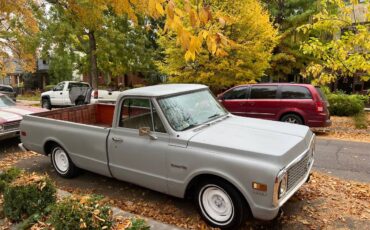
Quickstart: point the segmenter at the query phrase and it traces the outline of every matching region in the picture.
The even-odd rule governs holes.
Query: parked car
[[[115,106],[107,104],[93,104],[56,110],[25,116],[21,124],[21,141],[20,148],[51,156],[53,166],[60,176],[69,178],[77,175],[79,168],[132,183],[181,198],[192,197],[200,211],[201,216],[212,226],[223,228],[234,229],[241,225],[249,215],[265,220],[272,220],[278,213],[280,208],[308,179],[314,160],[314,146],[315,136],[307,126],[235,116],[227,112],[219,103],[206,86],[189,84],[167,84],[133,89],[125,91],[120,95]]]
[[[223,104],[226,109],[235,115],[265,119],[287,122],[306,125],[312,127],[326,127],[331,125],[330,116],[328,108],[329,104],[326,99],[320,88],[317,88],[309,84],[272,83],[263,84],[241,85],[230,89],[218,96],[219,101]]]
[[[50,109],[55,108],[70,107],[70,106],[87,104],[92,103],[115,103],[117,98],[120,93],[119,91],[99,90],[93,90],[88,83],[83,82],[71,81],[63,81],[58,84],[50,91],[45,92],[41,94],[41,104],[42,108]]]
[[[38,108],[33,107],[16,105],[16,103],[6,95],[0,93],[0,141],[10,138],[17,137],[19,136],[19,126],[23,115],[32,113],[45,111],[45,110]]]
[[[6,85],[0,84],[0,93],[6,95],[14,101],[16,101],[16,98],[17,94],[13,88],[14,87],[12,87],[8,85]]]

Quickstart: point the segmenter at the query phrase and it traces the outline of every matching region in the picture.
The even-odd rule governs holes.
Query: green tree
[[[216,10],[225,13],[219,20],[223,25],[222,30],[223,34],[235,42],[232,46],[227,46],[223,49],[220,49],[214,45],[213,36],[207,38],[208,31],[201,32],[198,40],[192,40],[193,46],[198,54],[197,59],[184,59],[183,56],[188,54],[178,46],[178,39],[170,32],[160,37],[159,42],[164,51],[165,56],[164,61],[158,63],[160,70],[170,77],[170,82],[190,82],[207,84],[215,91],[238,84],[254,81],[262,76],[265,70],[269,65],[269,60],[271,56],[271,52],[277,41],[277,32],[273,27],[269,20],[269,13],[265,11],[257,0],[242,0],[230,2],[213,0],[208,3]],[[217,34],[216,39],[223,43],[225,37],[221,34]],[[211,46],[211,52],[219,55],[213,56],[207,51]]]
[[[280,35],[279,43],[273,51],[273,55],[270,62],[271,66],[266,73],[270,78],[270,80],[277,81],[287,81],[291,77],[295,77],[300,76],[300,73],[305,69],[306,65],[312,61],[313,57],[302,53],[300,49],[300,44],[309,38],[310,34],[296,30],[303,25],[309,23],[312,17],[317,11],[317,0],[264,0],[262,1],[271,14],[272,19],[279,31]]]
[[[308,33],[315,34],[315,36],[310,36],[310,39],[303,43],[301,47],[304,54],[310,55],[317,60],[310,63],[307,67],[304,73],[307,76],[313,77],[316,84],[325,84],[334,81],[338,76],[354,77],[358,77],[366,81],[370,79],[370,30],[368,22],[369,18],[369,5],[359,5],[357,0],[352,0],[347,5],[347,1],[339,0],[328,1],[320,0],[320,11],[314,15],[312,23],[301,26],[298,30]],[[360,11],[358,7],[363,7]]]

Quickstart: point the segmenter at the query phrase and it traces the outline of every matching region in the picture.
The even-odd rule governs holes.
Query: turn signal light
[[[252,188],[256,190],[266,192],[267,190],[267,186],[266,184],[262,184],[257,182],[252,182]]]

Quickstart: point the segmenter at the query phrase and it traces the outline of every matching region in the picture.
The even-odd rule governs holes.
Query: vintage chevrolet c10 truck
[[[21,124],[21,148],[38,152],[45,155],[51,155],[51,161],[60,177],[74,177],[80,168],[103,175],[132,183],[178,197],[194,199],[202,217],[212,226],[233,230],[243,224],[248,215],[259,219],[270,220],[276,217],[280,208],[308,179],[313,163],[315,136],[307,126],[235,116],[227,112],[218,102],[206,86],[191,84],[167,84],[140,88],[124,91],[119,97],[116,105],[93,104],[39,113],[25,116]]]

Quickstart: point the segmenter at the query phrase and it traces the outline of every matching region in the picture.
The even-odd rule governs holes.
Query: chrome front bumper
[[[18,144],[18,146],[21,150],[25,152],[30,151],[24,147],[23,143],[19,143],[21,144]]]
[[[0,141],[7,139],[18,137],[19,137],[19,130],[12,130],[14,131],[0,132]]]

